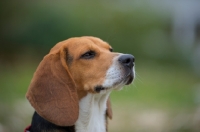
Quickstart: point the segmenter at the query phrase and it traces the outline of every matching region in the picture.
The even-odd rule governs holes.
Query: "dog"
[[[114,52],[111,46],[106,42],[98,38],[89,36],[85,36],[81,37],[76,37],[57,43],[43,59],[40,63],[35,73],[34,74],[27,92],[26,97],[35,110],[32,120],[31,126],[24,131],[29,132],[107,132],[107,118],[112,119],[112,111],[109,96],[112,90],[120,90],[125,85],[131,84],[135,77],[134,63],[135,59],[133,55]]]

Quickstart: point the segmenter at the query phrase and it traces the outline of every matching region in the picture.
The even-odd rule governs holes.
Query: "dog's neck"
[[[102,94],[93,94],[89,93],[83,98],[79,101],[79,117],[75,125],[76,132],[106,132],[106,118],[105,114],[106,110],[106,105],[108,97],[110,93],[109,91],[108,93]]]

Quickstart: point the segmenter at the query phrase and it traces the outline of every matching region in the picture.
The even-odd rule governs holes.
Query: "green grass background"
[[[179,65],[175,66],[171,64],[163,64],[155,62],[143,61],[138,60],[136,63],[136,77],[133,83],[129,86],[125,86],[123,90],[119,91],[113,91],[111,95],[112,104],[113,112],[113,119],[109,121],[110,127],[110,132],[121,132],[123,131],[132,132],[136,131],[141,132],[150,130],[157,132],[157,127],[153,128],[149,128],[148,124],[140,124],[138,125],[134,118],[140,115],[146,111],[147,113],[147,119],[148,117],[148,112],[150,115],[152,110],[154,114],[161,112],[167,114],[167,121],[169,124],[158,130],[167,131],[178,131],[176,132],[194,131],[194,126],[190,125],[185,128],[183,124],[176,128],[170,124],[174,119],[177,116],[182,112],[183,116],[188,114],[193,115],[199,106],[198,101],[196,95],[198,90],[197,87],[199,82],[199,78],[192,73],[187,66],[181,66]],[[20,64],[14,65],[1,66],[0,83],[1,92],[0,93],[0,121],[3,132],[10,131],[20,132],[25,127],[30,124],[33,110],[29,104],[25,97],[26,92],[33,74],[37,66],[37,62],[26,61],[22,60]],[[157,119],[159,125],[159,120],[162,120],[162,113],[160,118]],[[187,119],[183,117],[186,122],[194,119]],[[168,129],[164,128],[169,125]],[[184,120],[179,120],[177,121],[181,122]]]

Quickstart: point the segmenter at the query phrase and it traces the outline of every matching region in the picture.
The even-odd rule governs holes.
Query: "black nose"
[[[134,65],[134,63],[133,63],[135,60],[134,56],[129,54],[124,54],[126,55],[121,55],[118,60],[121,64],[130,68],[132,68]]]

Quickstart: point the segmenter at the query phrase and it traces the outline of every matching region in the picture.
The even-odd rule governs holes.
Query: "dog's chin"
[[[115,83],[114,87],[113,85],[114,90],[120,90],[124,87],[122,86],[128,85],[132,83],[134,79],[134,77],[133,73],[132,73],[128,75],[123,79],[116,83]]]
[[[111,87],[104,87],[101,85],[96,86],[94,89],[95,92],[100,93],[101,91],[116,90],[121,90],[123,86],[128,85],[132,83],[134,79],[134,75],[132,71],[131,73],[130,73],[122,79],[118,80],[120,81],[115,82],[113,86]]]
[[[126,85],[128,85],[132,83],[134,78],[134,77],[132,73],[130,76],[129,75],[125,84]]]

